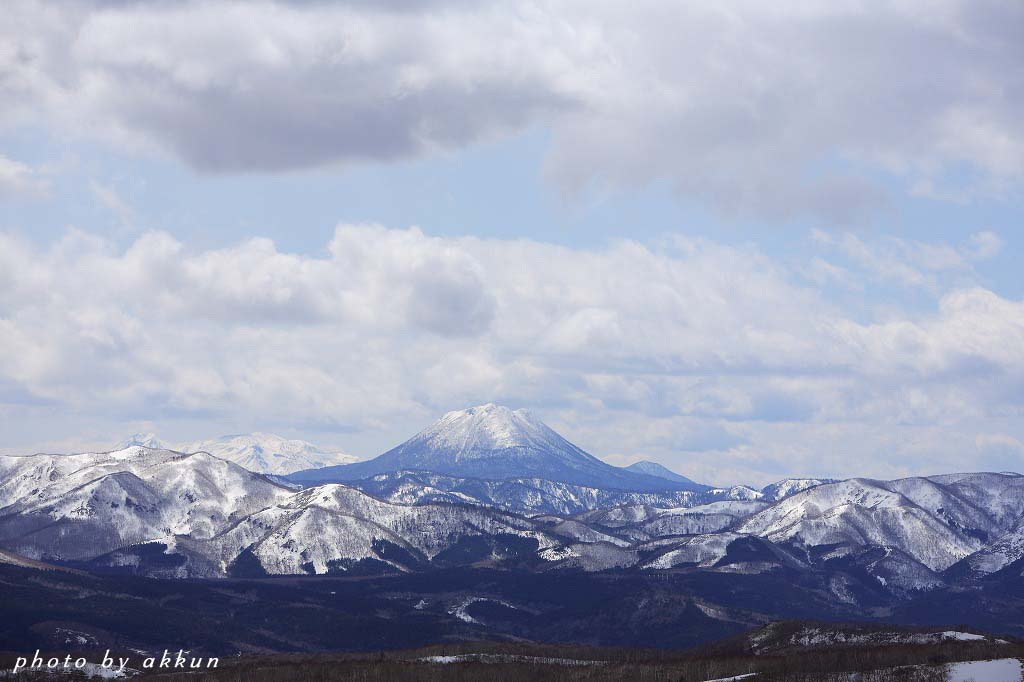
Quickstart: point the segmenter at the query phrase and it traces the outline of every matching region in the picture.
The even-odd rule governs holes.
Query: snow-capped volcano
[[[220,438],[182,444],[175,448],[185,453],[206,452],[235,463],[251,471],[282,476],[299,471],[355,462],[357,457],[339,452],[329,452],[303,440],[287,439],[273,434],[257,432],[250,434],[224,436]]]
[[[370,461],[300,473],[291,477],[295,482],[306,483],[357,480],[384,473],[399,471],[426,471],[454,476],[495,480],[530,477],[602,488],[637,490],[688,489],[688,484],[625,470],[605,463],[565,439],[529,412],[491,404],[450,412],[409,440]]]

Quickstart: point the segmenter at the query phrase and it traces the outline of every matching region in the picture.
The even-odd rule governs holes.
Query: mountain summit
[[[526,410],[514,410],[491,403],[449,413],[407,441],[374,459],[365,462],[298,473],[289,478],[304,484],[357,480],[395,471],[424,471],[453,476],[494,480],[521,478],[537,478],[598,488],[630,490],[686,490],[687,484],[641,473],[632,472],[607,464],[568,441]]]
[[[708,487],[696,483],[690,479],[674,472],[658,463],[646,460],[641,460],[623,468],[632,472],[662,478],[679,483],[690,485],[702,489]]]

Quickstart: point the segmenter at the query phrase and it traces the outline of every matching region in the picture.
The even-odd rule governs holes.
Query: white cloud
[[[995,256],[1001,252],[1004,246],[1004,241],[995,233],[991,231],[982,231],[972,235],[971,242],[974,249],[973,256],[974,260],[986,260]]]
[[[852,289],[862,288],[867,283],[893,283],[910,288],[922,288],[937,294],[948,287],[951,280],[961,287],[966,287],[976,278],[975,265],[997,255],[1003,246],[1002,238],[990,231],[975,232],[964,245],[920,241],[888,236],[869,239],[850,232],[835,234],[816,229],[811,232],[811,241],[818,246],[832,251],[847,260],[848,268],[844,268],[819,257],[815,258],[804,274],[810,280],[820,284],[831,281]]]
[[[0,155],[0,199],[11,196],[40,198],[48,195],[50,191],[50,182],[46,174],[39,170]]]
[[[122,227],[133,227],[136,222],[136,215],[134,209],[121,196],[113,186],[101,183],[94,180],[90,182],[90,189],[94,197],[99,204],[108,210],[115,216]]]
[[[551,2],[389,4],[360,3],[208,2],[56,3],[16,0],[8,5],[0,37],[0,101],[16,103],[0,114],[0,122],[46,121],[72,135],[102,135],[135,149],[164,151],[206,171],[282,170],[326,163],[397,159],[451,149],[539,124],[553,131],[547,174],[567,193],[602,184],[631,186],[664,179],[683,195],[729,212],[784,218],[809,214],[848,222],[891,201],[881,176],[894,175],[915,192],[961,199],[1016,191],[1024,174],[1024,132],[1021,40],[1010,28],[1024,21],[1018,4],[959,0],[891,5],[778,3]]]
[[[1024,406],[1024,304],[977,287],[945,291],[932,311],[858,322],[757,249],[676,237],[656,249],[626,240],[586,251],[537,242],[431,237],[416,229],[392,230],[372,225],[341,225],[320,258],[283,252],[267,239],[253,239],[222,250],[191,251],[165,233],[146,233],[125,249],[78,231],[42,250],[11,235],[0,236],[0,387],[10,387],[8,404],[38,403],[63,413],[156,423],[176,415],[229,422],[326,428],[339,426],[373,432],[379,451],[409,435],[393,425],[426,422],[446,410],[491,399],[535,408],[587,448],[624,462],[650,456],[714,481],[769,479],[776,474],[899,473],[886,459],[894,448],[909,452],[900,471],[968,467],[963,454],[978,449],[960,433],[984,428],[1023,437],[1015,427]],[[900,436],[911,430],[915,447]],[[933,446],[929,460],[914,460]]]

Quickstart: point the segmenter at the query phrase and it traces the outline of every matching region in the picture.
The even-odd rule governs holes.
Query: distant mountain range
[[[587,570],[628,569],[646,571],[686,569],[743,571],[755,574],[781,569],[830,573],[837,596],[855,596],[864,579],[896,596],[990,575],[1024,563],[1020,529],[1024,511],[1024,477],[1010,474],[966,474],[885,481],[854,479],[810,486],[778,485],[774,489],[797,491],[775,502],[748,488],[652,493],[601,490],[536,479],[530,494],[578,511],[570,513],[523,513],[518,495],[506,506],[496,488],[470,487],[459,493],[440,492],[441,476],[405,480],[412,504],[383,498],[349,485],[327,484],[296,491],[207,453],[187,454],[136,446],[110,453],[0,457],[0,548],[32,560],[69,562],[78,567],[126,570],[161,577],[212,577],[222,575],[420,571],[439,566],[485,563],[545,571],[572,568]]]
[[[301,471],[285,479],[250,471],[232,460],[250,463],[254,445],[289,451],[276,440],[247,438],[220,441],[232,461],[207,452],[210,443],[195,444],[196,454],[171,451],[150,435],[134,439],[141,442],[109,453],[0,457],[0,548],[12,556],[85,570],[126,572],[165,578],[204,578],[274,574],[407,575],[456,566],[544,574],[568,570],[629,572],[643,576],[667,573],[761,577],[811,590],[823,608],[873,614],[929,591],[973,589],[1000,580],[1020,581],[1024,572],[1024,475],[1001,473],[968,473],[893,480],[792,478],[756,490],[745,486],[712,489],[647,462],[626,469],[610,466],[577,448],[527,412],[487,405],[454,412],[373,461]],[[713,602],[700,607],[715,618]]]
[[[200,452],[205,452],[235,463],[251,471],[282,476],[303,470],[355,462],[358,458],[344,453],[326,451],[306,441],[284,438],[273,434],[257,432],[249,434],[223,436],[219,438],[175,444],[161,440],[151,433],[135,434],[118,444],[115,449],[119,450],[134,446],[171,450],[189,454]]]

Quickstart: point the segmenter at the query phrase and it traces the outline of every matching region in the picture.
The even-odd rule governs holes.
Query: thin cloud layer
[[[0,199],[13,197],[24,198],[44,198],[50,193],[50,182],[45,173],[27,165],[0,155]]]
[[[851,222],[890,203],[886,180],[894,178],[911,194],[959,200],[1016,192],[1024,175],[1023,42],[1012,28],[1024,24],[1024,11],[1018,3],[954,1],[867,6],[857,3],[723,3],[512,2],[491,6],[471,2],[413,3],[157,2],[51,3],[15,0],[0,31],[0,100],[13,103],[0,117],[9,124],[45,121],[72,136],[100,136],[130,149],[166,152],[205,172],[278,171],[324,164],[395,160],[455,149],[537,125],[552,131],[547,171],[553,183],[569,194],[599,185],[626,186],[665,181],[685,197],[727,212],[781,219],[810,215]]]
[[[774,474],[896,474],[963,466],[966,450],[1004,469],[1024,435],[1017,426],[1024,400],[1024,306],[976,285],[951,288],[938,295],[930,312],[862,321],[826,300],[813,282],[755,249],[675,236],[656,249],[626,240],[592,251],[536,242],[430,237],[416,229],[394,230],[372,225],[340,225],[322,258],[281,252],[270,240],[253,239],[222,250],[192,251],[164,232],[146,233],[125,249],[79,231],[42,250],[11,235],[0,236],[0,386],[51,409],[128,420],[180,414],[238,416],[264,423],[344,424],[368,431],[489,399],[532,406],[591,450],[623,463],[647,455],[714,482],[770,480]]]

